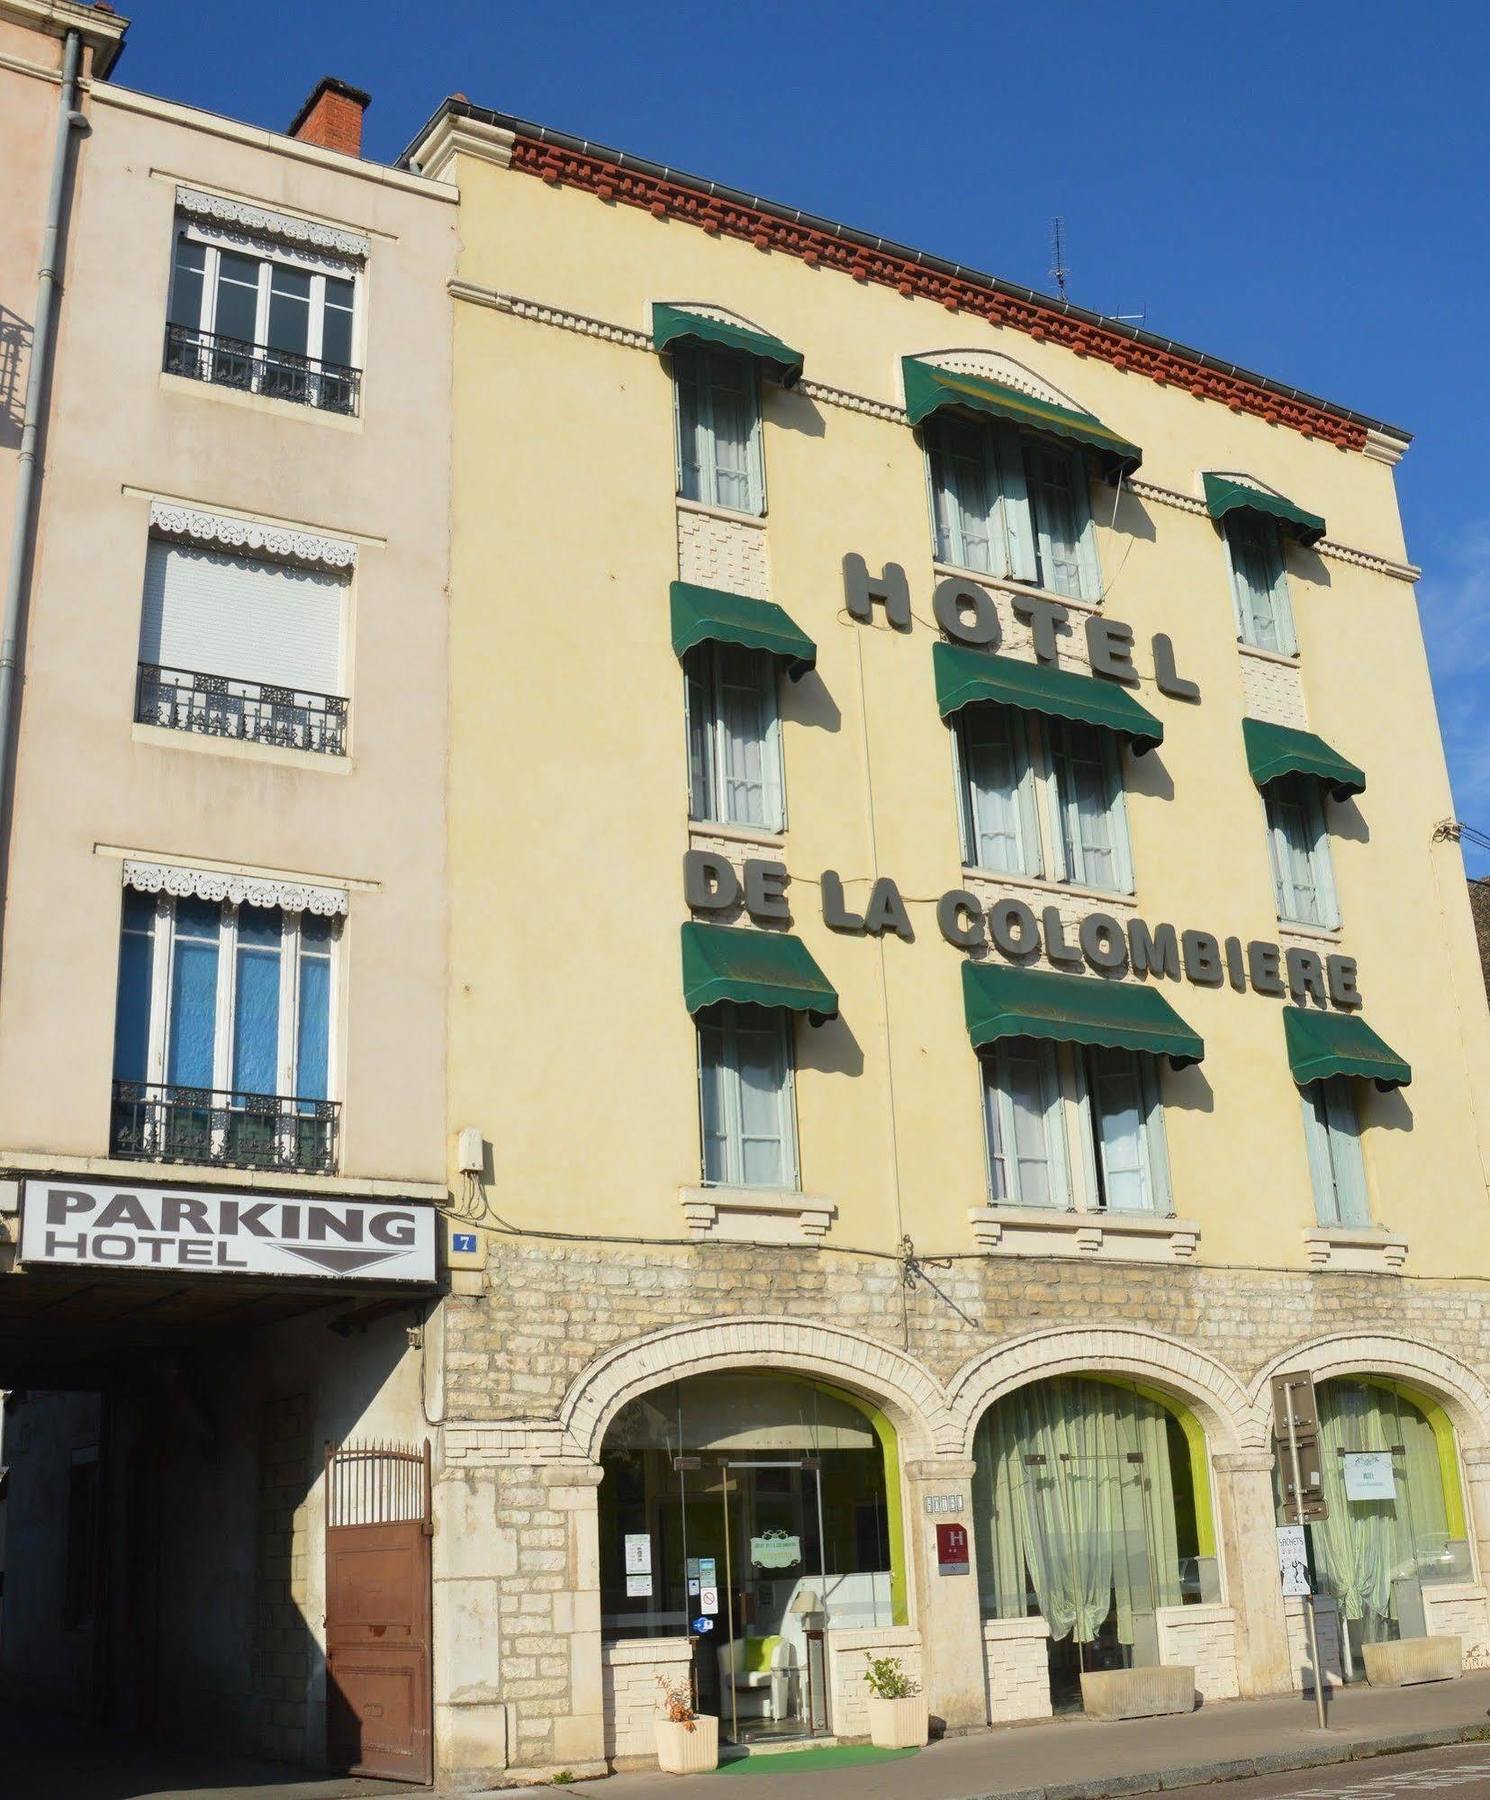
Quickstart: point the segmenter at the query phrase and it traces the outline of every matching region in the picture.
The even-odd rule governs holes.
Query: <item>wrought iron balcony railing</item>
[[[355,415],[359,408],[362,371],[171,322],[166,328],[164,367],[166,372],[347,415]]]
[[[138,668],[135,717],[138,722],[224,738],[334,755],[346,754],[348,703],[344,697],[143,663]]]
[[[121,1158],[249,1168],[308,1174],[332,1174],[337,1167],[340,1102],[206,1089],[178,1085],[114,1081],[110,1154]]]

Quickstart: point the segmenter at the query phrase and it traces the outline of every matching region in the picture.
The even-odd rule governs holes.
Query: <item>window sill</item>
[[[836,1206],[825,1198],[791,1190],[716,1185],[680,1187],[679,1195],[690,1234],[696,1238],[741,1242],[813,1243],[825,1237],[836,1214]]]
[[[744,512],[714,504],[692,500],[677,494],[674,501],[678,510],[761,530],[766,528],[767,516],[764,512],[759,514]]]
[[[277,746],[134,722],[131,729],[131,741],[165,750],[175,750],[236,760],[344,775],[352,774],[354,763],[349,755],[331,755],[322,752],[290,749]]]
[[[364,421],[363,412],[351,415],[269,396],[252,393],[224,385],[173,374],[163,370],[160,374],[161,392],[208,399],[215,403],[231,406],[279,419],[289,416],[304,418],[343,432],[361,433]]]
[[[961,871],[964,881],[998,889],[1001,894],[1007,890],[1043,895],[1058,900],[1064,898],[1105,907],[1109,906],[1137,911],[1137,895],[1100,890],[1072,883],[1060,882],[1047,878],[1001,872],[964,865]]]
[[[1237,639],[1239,652],[1244,656],[1296,670],[1300,669],[1301,665],[1299,653],[1283,653],[1252,645],[1241,639]]]
[[[933,559],[933,573],[938,577],[950,577],[966,580],[1017,597],[1023,596],[1051,604],[1062,606],[1084,614],[1091,614],[1100,611],[1100,602],[1077,598],[1028,583]]]
[[[1340,1226],[1307,1227],[1302,1234],[1307,1260],[1311,1268],[1350,1272],[1400,1273],[1408,1253],[1406,1240],[1385,1227],[1355,1228]]]
[[[1277,924],[1280,937],[1290,937],[1323,943],[1336,944],[1342,942],[1343,928],[1339,926],[1324,926],[1279,918]]]
[[[786,844],[785,832],[764,827],[744,826],[709,821],[689,820],[690,839],[695,847],[712,843],[739,844],[777,851],[785,850]]]
[[[968,1209],[977,1249],[999,1255],[1096,1257],[1104,1260],[1143,1262],[1189,1261],[1195,1254],[1200,1228],[1194,1221],[1148,1215],[1049,1209],[1000,1205]]]

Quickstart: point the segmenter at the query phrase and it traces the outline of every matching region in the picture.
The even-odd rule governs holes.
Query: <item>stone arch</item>
[[[1080,402],[1054,384],[1044,375],[1036,372],[1006,353],[981,347],[949,347],[923,350],[913,353],[913,359],[947,371],[970,375],[1011,388],[1044,402],[1079,412],[1087,410]]]
[[[1273,1359],[1253,1378],[1251,1399],[1254,1413],[1264,1434],[1270,1431],[1271,1407],[1269,1384],[1274,1373],[1291,1368],[1308,1369],[1316,1382],[1347,1375],[1393,1377],[1426,1390],[1439,1400],[1452,1421],[1462,1449],[1490,1449],[1490,1386],[1467,1364],[1427,1344],[1394,1334],[1342,1333],[1314,1340]]]
[[[844,1387],[880,1407],[895,1426],[905,1458],[957,1453],[959,1433],[940,1382],[916,1359],[855,1331],[771,1316],[743,1317],[673,1326],[612,1349],[587,1367],[570,1388],[560,1408],[560,1425],[574,1453],[598,1461],[605,1433],[617,1413],[631,1400],[665,1383],[708,1372],[757,1369],[791,1371]]]
[[[948,1398],[965,1456],[971,1457],[977,1424],[990,1406],[1019,1387],[1048,1377],[1097,1371],[1129,1376],[1168,1391],[1195,1409],[1205,1427],[1211,1455],[1244,1449],[1266,1441],[1253,1432],[1253,1405],[1242,1383],[1218,1362],[1179,1340],[1155,1332],[1126,1327],[1108,1326],[1086,1328],[1052,1327],[1008,1341],[966,1363],[949,1386]]]

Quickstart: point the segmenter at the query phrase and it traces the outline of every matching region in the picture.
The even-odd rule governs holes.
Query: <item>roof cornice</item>
[[[94,77],[106,77],[122,51],[130,20],[111,11],[77,0],[0,0],[0,18],[55,38],[61,38],[76,30],[92,52],[91,72]]]
[[[1009,282],[810,214],[461,100],[446,99],[399,161],[416,160],[450,117],[477,121],[510,136],[510,166],[553,185],[577,187],[609,202],[640,207],[656,216],[691,223],[711,235],[728,236],[848,274],[859,282],[890,286],[906,297],[921,297],[1102,361],[1346,449],[1393,461],[1412,440],[1408,432],[1178,343]]]

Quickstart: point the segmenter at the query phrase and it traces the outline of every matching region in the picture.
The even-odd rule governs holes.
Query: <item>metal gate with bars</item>
[[[428,1782],[433,1778],[431,1666],[431,1444],[421,1446],[353,1443],[325,1447],[326,1569],[327,1754],[332,1766],[356,1774]]]

